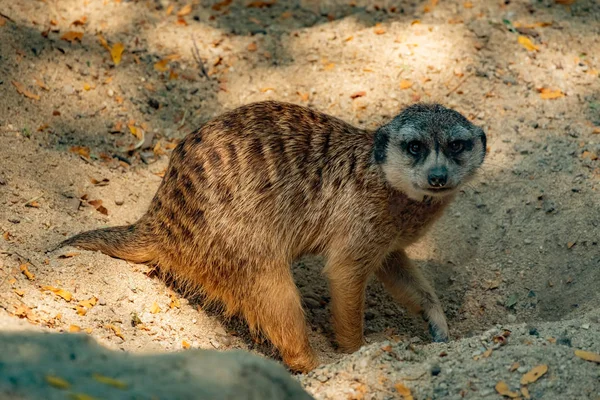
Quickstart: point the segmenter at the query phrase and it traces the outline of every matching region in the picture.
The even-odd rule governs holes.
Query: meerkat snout
[[[390,122],[380,127],[376,133],[374,155],[375,161],[381,165],[386,178],[390,185],[415,200],[420,200],[427,196],[439,197],[454,193],[462,185],[470,180],[483,162],[485,156],[486,136],[482,129],[474,125],[461,114],[438,104],[417,104],[408,107]]]

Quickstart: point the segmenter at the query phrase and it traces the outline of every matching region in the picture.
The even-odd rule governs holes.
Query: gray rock
[[[186,399],[312,399],[278,363],[239,350],[224,352],[194,349],[178,353],[140,356],[111,351],[100,346],[89,336],[82,334],[51,334],[19,332],[0,334],[0,399],[61,399],[70,398],[75,394],[83,394],[96,398],[125,399],[139,398]],[[94,373],[121,381],[124,387],[116,387],[93,378]],[[65,382],[65,387],[53,382],[47,377],[56,377]]]

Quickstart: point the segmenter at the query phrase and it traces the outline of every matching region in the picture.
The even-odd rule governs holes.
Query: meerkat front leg
[[[448,341],[448,328],[445,316],[440,302],[431,285],[423,275],[419,268],[414,265],[403,250],[391,253],[384,262],[381,268],[376,271],[376,275],[390,294],[400,303],[404,305],[412,311],[417,313],[421,313],[424,319],[428,322],[430,332],[435,342],[444,342]]]
[[[333,325],[337,342],[341,350],[345,352],[353,352],[357,350],[365,343],[363,333],[363,322],[365,295],[365,291],[369,273],[365,266],[355,261],[338,259],[328,260],[324,273],[328,276],[331,299],[331,309]]]

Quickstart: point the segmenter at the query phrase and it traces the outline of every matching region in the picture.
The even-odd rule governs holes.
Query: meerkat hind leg
[[[270,269],[263,273],[249,289],[243,308],[243,312],[251,328],[258,329],[264,333],[271,342],[279,351],[285,364],[294,371],[307,372],[315,368],[318,364],[318,359],[309,343],[305,315],[302,308],[300,294],[292,278],[289,266],[278,265],[276,269]]]
[[[429,330],[435,342],[448,342],[448,328],[446,319],[440,302],[434,290],[422,273],[419,268],[412,263],[404,251],[398,251],[389,255],[380,269],[376,271],[376,275],[383,284],[387,291],[399,302],[414,312],[421,313],[423,317],[429,324]]]

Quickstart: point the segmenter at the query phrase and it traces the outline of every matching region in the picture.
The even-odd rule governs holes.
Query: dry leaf
[[[97,35],[98,39],[103,47],[110,52],[111,50],[111,49],[106,40],[101,34],[99,34]]]
[[[190,4],[188,4],[186,5],[178,11],[176,15],[179,17],[182,17],[188,15],[192,12],[192,5]]]
[[[82,146],[73,146],[68,150],[71,152],[77,154],[86,158],[90,158],[90,150],[88,147]]]
[[[166,13],[167,16],[171,15],[174,9],[174,4],[170,4],[167,8]]]
[[[38,208],[40,207],[40,203],[34,200],[29,202],[28,202],[24,205],[27,207],[34,208]]]
[[[275,91],[275,88],[269,87],[264,87],[266,88],[262,88],[259,90],[263,93],[265,93],[269,91]]]
[[[528,388],[526,386],[522,386],[520,390],[521,390],[521,393],[525,399],[530,399],[531,397]]]
[[[187,341],[183,340],[182,343],[182,347],[185,349],[189,349],[191,346]]]
[[[303,93],[298,91],[297,93],[300,97],[302,101],[307,102],[309,99],[309,93]]]
[[[21,266],[20,264],[20,269],[25,276],[26,276],[28,280],[33,280],[35,279],[35,275],[28,270],[27,264],[22,264]]]
[[[510,390],[507,384],[503,381],[499,381],[496,385],[495,388],[497,392],[501,395],[512,398],[516,398],[519,397],[519,393],[510,391]]]
[[[272,0],[270,1],[254,1],[250,3],[247,4],[246,7],[251,8],[262,8],[269,7],[275,4],[276,2],[276,0]]]
[[[174,308],[180,308],[180,302],[178,298],[173,294],[171,294],[170,296],[171,298],[171,302],[170,300],[169,306],[171,309]]]
[[[584,360],[593,362],[600,363],[600,354],[587,351],[579,350],[575,350],[575,355],[580,358]]]
[[[102,180],[98,180],[94,178],[92,178],[91,177],[90,182],[96,186],[107,186],[109,183],[110,182],[108,178],[103,178]]]
[[[69,31],[64,34],[59,38],[61,39],[72,43],[75,41],[79,41],[81,42],[83,36],[83,32]]]
[[[124,46],[123,44],[119,42],[120,43],[115,43],[112,47],[110,51],[113,62],[115,65],[119,65],[121,61],[122,54],[124,50]]]
[[[401,395],[404,400],[413,400],[413,397],[409,388],[404,385],[405,384],[400,383],[396,383],[394,386],[397,392]]]
[[[419,24],[422,22],[419,20],[414,20],[412,21],[411,22],[411,26],[414,25]]]
[[[160,72],[164,72],[168,70],[168,63],[171,61],[167,58],[166,58],[159,61],[154,64],[154,69]]]
[[[150,309],[150,311],[152,314],[156,314],[160,312],[162,310],[156,302],[154,302]]]
[[[345,37],[344,42],[347,42],[353,40],[353,36],[350,36],[346,38]]]
[[[24,290],[17,289],[13,289],[14,293],[15,293],[21,297],[24,296],[25,292]]]
[[[518,43],[522,45],[524,47],[529,51],[539,51],[539,47],[533,44],[533,43],[528,37],[521,35],[519,36],[518,37]]]
[[[560,90],[559,89],[555,90],[547,89],[548,88],[543,88],[539,90],[541,94],[540,93],[541,98],[546,100],[549,99],[555,99],[559,98],[564,97],[564,93]]]
[[[253,52],[257,50],[257,44],[254,42],[253,42],[249,44],[247,48],[249,52],[250,51]]]
[[[511,366],[509,370],[511,372],[513,372],[519,368],[520,364],[518,362],[514,362]]]
[[[3,236],[4,240],[6,241],[10,241],[11,236],[13,236],[9,233],[11,232],[5,231],[2,236]]]
[[[71,385],[65,380],[64,379],[57,376],[50,375],[46,375],[45,378],[46,382],[50,385],[56,388],[63,389],[68,389]]]
[[[335,63],[329,63],[324,66],[324,70],[328,71],[333,69],[335,67]]]
[[[80,19],[76,20],[71,23],[72,26],[81,26],[85,24],[87,20],[87,16],[82,16]]]
[[[473,8],[473,4],[470,2],[464,2],[463,4],[464,8],[471,9],[469,8]]]
[[[360,91],[352,94],[350,96],[351,99],[354,99],[365,96],[366,94],[366,92],[364,91]]]
[[[40,96],[26,89],[24,85],[18,82],[14,81],[12,81],[12,83],[15,87],[18,93],[22,95],[31,99],[38,100],[40,100]]]
[[[220,2],[214,4],[211,8],[216,11],[220,11],[225,7],[229,6],[232,2],[232,0],[224,0]]]
[[[58,296],[69,302],[72,300],[72,295],[70,292],[63,289],[58,288],[50,286],[42,286],[41,289],[45,291],[50,291],[54,293]]]
[[[96,208],[97,211],[104,215],[108,215],[108,209],[103,206],[100,206]]]
[[[588,158],[593,161],[594,161],[598,159],[598,155],[589,151],[584,151],[581,156],[584,159]]]
[[[124,389],[128,388],[126,383],[116,379],[99,374],[95,373],[91,377],[98,382],[115,387],[119,389]]]
[[[375,26],[374,33],[378,35],[384,34],[386,32],[385,28],[382,27],[380,23],[377,23]]]
[[[41,80],[37,78],[34,78],[36,82],[36,86],[37,85],[44,90],[48,91],[50,90],[48,86]]]
[[[548,368],[548,366],[544,364],[537,366],[533,368],[528,372],[523,375],[520,381],[521,385],[526,385],[532,383],[536,381],[547,372]]]
[[[81,330],[81,328],[77,325],[70,325],[69,328],[69,332],[74,333],[80,332]]]
[[[413,83],[411,81],[407,80],[401,80],[400,85],[400,89],[404,90],[412,87],[413,85]]]
[[[114,325],[110,324],[105,326],[106,329],[109,329],[113,331],[115,335],[123,340],[125,340],[124,336],[122,334],[120,329]]]

